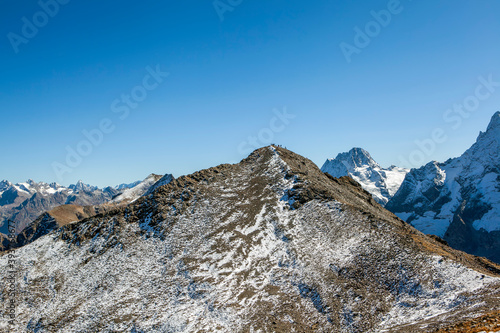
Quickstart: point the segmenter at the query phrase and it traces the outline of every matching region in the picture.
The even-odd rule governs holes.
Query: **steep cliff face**
[[[445,239],[451,246],[479,256],[485,256],[500,263],[500,112],[496,112],[492,118],[486,132],[479,134],[476,143],[461,156],[442,163],[432,162],[418,169],[412,169],[406,177],[399,190],[391,200],[386,207],[400,217],[410,223],[422,232],[436,235]]]
[[[287,150],[271,146],[257,150],[239,164],[222,165],[173,180],[130,204],[65,226],[10,253],[16,257],[19,294],[17,325],[9,328],[13,332],[39,331],[60,332],[197,332],[201,331],[244,332],[361,332],[385,330],[411,332],[438,328],[468,317],[481,315],[500,305],[500,267],[483,259],[464,254],[422,234],[381,207],[355,182],[347,177],[336,179],[323,173],[310,161]],[[0,272],[6,272],[7,255],[0,256]]]

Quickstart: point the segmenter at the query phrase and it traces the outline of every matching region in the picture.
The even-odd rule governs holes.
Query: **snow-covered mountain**
[[[384,206],[389,201],[399,188],[409,170],[407,169],[394,166],[387,168],[383,168],[376,162],[373,159],[368,152],[360,148],[354,148],[347,152],[338,154],[336,158],[328,159],[321,168],[322,171],[327,173],[334,177],[338,177],[349,176],[355,180],[367,191],[371,194],[377,202]]]
[[[140,181],[136,181],[132,183],[123,183],[114,187],[117,190],[123,190],[135,187],[137,185],[142,182]]]
[[[36,182],[31,179],[22,183],[14,184],[4,180],[0,184],[0,232],[5,234],[8,233],[7,228],[7,218],[16,223],[16,232],[21,231],[41,214],[58,206],[66,204],[75,204],[84,206],[89,205],[98,205],[107,202],[121,192],[111,187],[100,189],[95,186],[88,185],[80,181],[76,184],[65,187],[55,183],[48,184],[43,182]]]
[[[143,182],[139,181],[129,184],[123,184],[113,187],[106,187],[101,189],[96,186],[89,185],[80,180],[75,184],[65,187],[56,183],[49,184],[42,182],[36,182],[31,179],[25,182],[14,184],[5,180],[0,183],[0,233],[7,234],[7,218],[16,223],[17,234],[36,219],[39,215],[56,207],[62,205],[95,206],[103,204],[112,200],[116,203],[127,200],[128,201],[136,199],[142,195],[163,176],[150,175]]]
[[[257,150],[238,164],[226,164],[175,179],[126,206],[67,225],[9,253],[16,259],[16,271],[8,273],[9,255],[0,255],[0,281],[7,275],[16,281],[16,294],[22,295],[16,305],[16,323],[9,328],[3,320],[0,328],[12,332],[378,332],[411,332],[432,331],[488,313],[500,307],[500,266],[455,250],[419,232],[378,205],[366,191],[348,177],[334,178],[320,171],[311,161],[282,148],[272,146]],[[8,284],[0,284],[0,294],[8,295]]]
[[[385,207],[424,233],[436,235],[443,238],[453,247],[500,262],[500,112],[496,112],[491,119],[486,131],[480,133],[475,143],[461,157],[450,159],[443,163],[433,161],[420,168],[411,170],[406,177],[399,190]]]
[[[27,199],[16,208],[14,217],[10,219],[18,222],[18,234],[14,241],[8,241],[5,237],[0,240],[0,250],[22,246],[68,223],[78,221],[125,205],[136,200],[143,195],[148,195],[154,190],[171,182],[174,178],[171,174],[159,175],[151,174],[145,180],[127,184],[122,184],[113,188],[107,187],[102,190],[97,187],[85,184],[81,181],[66,188],[56,184],[57,191],[46,191],[46,183],[37,183],[30,181],[23,185],[18,184],[14,185],[7,182],[3,184],[9,184],[16,188],[22,187],[29,189],[33,192],[32,197]],[[0,183],[0,188],[8,187]],[[42,201],[42,205],[32,204]],[[21,216],[25,218],[20,220]],[[57,195],[52,195],[57,192]]]
[[[149,189],[153,187],[158,181],[165,176],[154,174],[150,174],[150,175],[143,180],[144,181],[137,183],[134,187],[125,188],[123,192],[112,200],[113,203],[124,202],[132,202],[136,200],[140,197],[147,193]],[[165,175],[172,180],[173,176],[169,174]]]

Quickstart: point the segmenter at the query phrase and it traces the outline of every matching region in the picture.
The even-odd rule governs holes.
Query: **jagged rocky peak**
[[[11,185],[12,187],[12,183],[10,183],[10,182],[6,180],[2,180],[0,183],[0,192],[4,191],[10,187]]]
[[[329,162],[330,167],[334,170],[336,166],[339,173],[338,178],[346,175],[344,170],[349,172],[356,168],[368,166],[371,167],[379,167],[378,163],[374,161],[370,154],[365,150],[361,148],[353,148],[348,152],[340,153],[334,158],[330,159],[329,158],[325,164]],[[331,176],[338,177],[333,175]]]
[[[481,132],[478,137],[475,144],[468,150],[463,154],[472,158],[478,158],[482,164],[488,164],[487,160],[491,155],[491,159],[495,161],[496,163],[500,163],[500,113],[498,110],[492,117],[488,126],[486,132]]]
[[[377,204],[360,185],[348,177],[334,178],[324,173],[311,161],[283,148],[272,146],[258,149],[237,165],[224,164],[175,179],[126,206],[70,224],[15,250],[17,290],[24,295],[37,295],[18,305],[17,332],[33,331],[140,332],[214,332],[310,332],[363,332],[404,329],[410,332],[436,329],[462,319],[487,313],[500,305],[500,267],[485,260],[466,255],[420,233]],[[6,272],[8,256],[0,256],[0,272]]]
[[[86,184],[81,180],[79,180],[76,184],[72,185],[69,186],[69,188],[77,192],[91,192],[96,190],[99,188],[96,186],[92,186],[88,184]]]
[[[379,165],[379,164],[373,160],[373,159],[369,153],[365,150],[361,148],[354,148],[350,150],[348,154],[349,154],[353,162],[354,166],[358,167],[361,166],[368,165],[374,167],[380,166]]]
[[[51,188],[56,190],[62,188],[63,188],[63,186],[55,182],[51,182],[49,185],[50,188],[51,186]]]
[[[361,148],[354,148],[347,152],[338,154],[336,158],[327,160],[320,170],[329,174],[334,177],[350,176],[359,183],[366,190],[371,194],[378,203],[385,205],[397,191],[403,181],[408,169],[392,166],[386,169],[382,168],[371,156],[367,151]]]
[[[500,131],[500,112],[496,112],[491,119],[486,131],[480,133],[475,143],[459,157],[450,159],[443,163],[431,162],[418,169],[412,169],[397,192],[385,207],[424,233],[436,235],[445,239],[451,246],[479,256],[485,256],[494,261],[500,262]]]
[[[492,117],[488,126],[487,131],[500,131],[500,111],[497,111]]]

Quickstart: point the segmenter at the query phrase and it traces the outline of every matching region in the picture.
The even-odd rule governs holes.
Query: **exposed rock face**
[[[421,231],[428,234],[433,234],[445,239],[453,247],[477,255],[486,257],[500,263],[500,112],[496,112],[492,118],[486,132],[480,134],[475,144],[461,156],[442,163],[432,162],[418,169],[412,169],[405,179],[399,190],[385,207],[414,226]]]
[[[377,162],[375,162],[368,152],[360,148],[352,148],[349,152],[338,154],[336,158],[327,160],[320,170],[329,174],[334,177],[339,178],[345,176],[349,176],[358,182],[366,190],[373,196],[375,200],[383,206],[389,201],[399,188],[409,170],[408,169],[392,166],[386,169],[381,167]]]
[[[42,214],[34,221],[25,228],[13,239],[8,242],[3,242],[0,246],[1,251],[9,250],[21,247],[32,242],[41,237],[67,224],[78,221],[115,209],[116,205],[109,205],[105,204],[96,206],[81,206],[71,204],[67,205],[62,205]]]
[[[219,166],[173,180],[126,206],[67,225],[9,253],[16,257],[19,294],[17,325],[10,327],[11,332],[201,332],[363,332],[384,330],[408,332],[431,330],[450,325],[461,319],[486,314],[500,305],[500,267],[484,259],[464,254],[422,234],[381,207],[355,182],[347,177],[336,179],[323,173],[310,161],[282,148],[266,147],[256,151],[239,164]],[[6,271],[7,255],[0,256],[0,274]]]

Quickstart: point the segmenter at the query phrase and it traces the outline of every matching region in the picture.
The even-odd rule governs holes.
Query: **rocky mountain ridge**
[[[272,146],[257,150],[239,164],[219,166],[175,179],[131,203],[64,226],[24,246],[8,253],[16,257],[19,296],[17,325],[9,328],[12,332],[38,331],[81,332],[187,332],[210,331],[233,332],[357,332],[380,331],[400,332],[433,331],[459,321],[487,314],[500,306],[500,267],[484,259],[467,255],[421,233],[383,208],[357,183],[348,177],[334,178],[322,172],[309,160],[282,148]],[[0,272],[5,272],[8,258],[4,254],[0,259]]]

